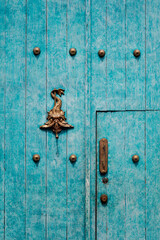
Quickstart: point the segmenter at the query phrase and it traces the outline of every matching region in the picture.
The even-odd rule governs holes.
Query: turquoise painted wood
[[[125,51],[126,47],[125,46],[126,42],[125,35],[126,31],[125,30],[125,20],[126,22],[125,15],[126,17],[125,10],[125,1],[123,0],[121,1],[115,0],[111,1],[107,1],[106,25],[107,33],[107,68],[106,66],[107,74],[107,93],[106,91],[107,99],[107,109],[111,110],[124,109],[125,109],[125,95],[126,91],[125,86]]]
[[[40,121],[44,121],[46,109],[46,1],[37,1],[33,3],[32,1],[28,1],[26,7],[27,14],[26,17],[27,24],[26,33],[26,103],[26,121],[25,125],[26,131],[26,197],[26,228],[25,230],[27,239],[45,239],[46,233],[46,221],[47,217],[46,212],[46,178],[47,180],[46,171],[47,166],[46,159],[46,143],[47,145],[46,133],[39,131],[39,127]],[[32,161],[32,156],[37,153],[41,156],[40,163],[36,164]],[[33,53],[33,47],[39,46],[41,50],[41,55],[36,57]]]
[[[67,132],[67,153],[68,159],[71,154],[76,154],[77,158],[77,162],[73,164],[68,164],[67,167],[67,239],[85,239],[85,172],[85,110],[84,106],[85,102],[85,1],[75,1],[69,0],[67,8],[67,80],[66,78],[67,86],[66,84],[67,111],[66,115],[69,122],[73,122],[74,128],[73,130]],[[70,48],[75,47],[77,50],[76,56],[72,57],[68,54]]]
[[[0,8],[1,12],[0,54],[1,62],[1,90],[0,95],[1,101],[0,130],[1,140],[0,157],[0,239],[9,240],[42,240],[76,240],[101,240],[105,239],[114,240],[158,240],[160,235],[160,179],[160,116],[159,45],[160,33],[159,0],[120,1],[88,0],[25,0],[19,1],[2,0]],[[61,96],[62,102],[62,108],[65,113],[67,120],[74,128],[60,133],[58,141],[52,131],[43,131],[38,128],[46,121],[47,111],[53,108],[54,102],[49,93],[55,88],[61,88],[65,90],[65,95]],[[99,171],[99,140],[104,137],[108,139],[109,147],[108,173],[102,176]],[[100,198],[101,194],[108,194],[108,205],[102,205]],[[131,159],[133,154],[137,154],[141,157],[138,163],[134,164]],[[36,45],[42,50],[39,56],[33,55],[33,49]],[[76,154],[77,160],[73,165],[69,160],[70,154]],[[69,53],[70,47],[77,48],[77,53],[73,58]],[[132,52],[136,49],[140,49],[141,53],[140,58],[135,58]],[[35,163],[32,158],[37,152],[40,156],[40,163]],[[99,49],[104,49],[106,54],[102,59],[98,55]],[[107,185],[102,182],[103,177],[109,177]]]
[[[47,179],[47,188],[46,197],[47,203],[46,207],[47,215],[47,220],[46,224],[47,230],[47,234],[46,239],[67,239],[67,163],[69,160],[67,154],[67,137],[66,132],[62,132],[57,141],[54,136],[47,131],[47,171],[46,175]],[[66,36],[66,19],[67,1],[60,1],[48,1],[47,4],[47,47],[47,93],[46,91],[47,99],[47,112],[53,107],[53,100],[50,96],[50,92],[55,88],[61,88],[66,90],[67,86],[66,79]],[[66,113],[66,91],[64,96],[62,98],[62,108]],[[45,122],[45,115],[43,122]]]
[[[4,235],[4,239],[25,239],[26,210],[26,147],[25,140],[26,136],[25,121],[25,116],[26,110],[25,106],[26,102],[25,95],[26,84],[25,63],[26,41],[25,37],[26,31],[26,4],[24,0],[22,0],[20,4],[14,1],[5,1],[5,29],[4,31],[5,37],[5,85],[5,143],[4,150],[5,148],[4,169],[5,172],[4,177],[4,224],[3,229]]]
[[[149,0],[146,5],[146,109],[154,109],[152,110],[160,109],[160,90],[158,90],[160,85],[160,71],[157,65],[159,61],[160,57],[160,53],[157,50],[159,46],[160,18],[159,12],[158,10],[160,6],[160,2],[155,0],[153,1]]]
[[[125,195],[125,208],[126,230],[127,228],[126,235],[126,239],[145,239],[145,227],[146,215],[145,211],[146,207],[146,184],[145,186],[146,178],[146,174],[145,170],[146,164],[146,133],[145,112],[127,112],[125,119],[125,164],[126,168],[125,181],[125,186],[126,190]],[[140,158],[139,162],[135,165],[130,158],[136,153]]]
[[[108,174],[105,175],[109,180],[107,184],[102,184],[102,177],[98,170],[97,189],[98,194],[97,199],[97,231],[98,239],[104,239],[106,235],[110,239],[145,239],[145,165],[145,112],[134,112],[113,112],[97,113],[97,152],[99,149],[99,141],[102,137],[108,139],[109,154],[108,165]],[[108,198],[108,202],[107,207],[102,205],[100,201],[100,195],[107,192]],[[132,156],[137,153],[140,157],[140,161],[137,165],[132,162]],[[101,223],[101,217],[103,214],[103,220]],[[99,159],[98,160],[97,165],[99,163]]]
[[[159,111],[155,111],[153,112],[147,112],[146,115],[146,235],[147,239],[159,239],[160,233],[160,225],[159,227],[160,214],[159,210],[160,206],[160,200],[159,202],[160,194],[160,184],[159,178],[160,166],[159,162],[160,156],[159,148],[160,142],[160,136],[159,132],[160,126],[160,115]]]
[[[125,144],[124,141],[124,127],[125,115],[122,111],[122,113],[98,113],[97,118],[97,151],[99,151],[99,142],[101,138],[106,138],[108,141],[109,154],[108,165],[108,174],[105,175],[109,180],[108,184],[103,184],[102,180],[103,176],[100,175],[99,170],[99,154],[97,154],[97,212],[96,216],[97,220],[97,235],[98,239],[105,239],[105,237],[112,239],[125,239],[125,203],[124,199],[125,193],[125,189],[123,183],[125,179],[125,167],[124,149]],[[105,194],[106,192],[108,196],[108,207],[101,204],[100,198],[101,194]]]
[[[128,0],[127,0],[125,9],[126,19],[125,18],[126,26],[125,38],[126,46],[125,50],[126,54],[126,69],[125,73],[126,91],[126,109],[137,110],[144,110],[145,108],[145,91],[146,93],[145,84],[145,0],[136,1]],[[133,53],[135,49],[140,49],[141,53],[140,57],[135,59]],[[139,12],[140,10],[140,14],[136,14]]]
[[[1,141],[0,154],[1,158],[0,165],[0,238],[3,239],[4,239],[4,181],[5,177],[4,176],[5,172],[4,169],[5,149],[5,93],[6,85],[5,66],[5,20],[5,1],[0,2],[2,3],[0,7],[0,11],[2,15],[0,19],[0,59],[1,63],[0,70],[1,77],[0,92],[0,131]]]

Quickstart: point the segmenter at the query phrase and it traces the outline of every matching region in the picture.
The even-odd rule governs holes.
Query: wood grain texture
[[[160,73],[159,66],[159,11],[160,5],[158,0],[121,1],[87,0],[35,0],[15,1],[3,0],[0,8],[2,19],[0,40],[2,88],[0,93],[2,108],[0,120],[0,132],[2,140],[0,152],[1,156],[0,169],[0,239],[13,240],[31,239],[82,240],[101,240],[105,239],[120,240],[159,239],[160,229],[159,199],[160,188],[159,173],[160,169],[159,160],[160,101],[159,80]],[[62,108],[69,124],[73,125],[74,129],[61,132],[57,141],[51,131],[44,132],[38,128],[46,121],[47,112],[53,107],[54,102],[49,93],[55,88],[65,89],[65,95],[61,97],[62,101]],[[99,173],[99,147],[98,143],[101,138],[107,138],[109,144],[108,173],[104,175],[110,179],[107,184],[102,183],[103,176]],[[102,205],[100,199],[101,194],[108,194],[108,202],[106,206]],[[33,163],[32,156],[36,153],[40,154],[41,159],[38,164]],[[141,157],[137,165],[130,160],[133,154],[137,154]],[[38,57],[33,55],[33,48],[37,46],[41,48],[41,53]],[[68,54],[71,47],[77,48],[77,54],[73,58]],[[138,59],[132,55],[135,48],[140,49],[141,55]],[[77,162],[73,164],[69,161],[70,154],[76,154]],[[104,49],[106,53],[104,59],[98,56],[98,49]]]
[[[125,239],[125,177],[125,169],[126,165],[125,156],[125,112],[108,112],[106,113],[97,113],[97,143],[98,143],[101,138],[106,138],[108,141],[108,174],[102,176],[99,172],[99,159],[97,159],[97,221],[97,234],[96,239]],[[103,205],[100,200],[101,194],[108,194],[108,201],[107,205]],[[102,177],[108,177],[109,181],[107,184],[102,183]],[[97,151],[98,151],[99,147],[97,144]]]
[[[98,169],[97,186],[97,239],[103,239],[106,237],[109,239],[159,239],[159,227],[160,217],[158,209],[159,209],[160,186],[159,175],[159,158],[160,158],[158,149],[160,140],[159,130],[160,124],[160,116],[159,111],[153,112],[130,111],[132,112],[101,112],[97,114],[97,142],[102,138],[107,138],[109,145],[108,174],[104,175],[110,180],[107,184],[102,184],[102,176]],[[107,206],[103,206],[100,201],[101,194],[108,194],[108,202]],[[133,163],[132,156],[135,154],[139,155],[140,159],[137,164]],[[97,144],[97,150],[100,148]],[[99,166],[99,159],[97,163]]]
[[[1,1],[0,10],[1,14],[0,23],[0,63],[1,61],[0,70],[1,79],[0,90],[0,134],[1,138],[0,143],[0,188],[0,239],[4,239],[4,229],[5,225],[4,218],[5,209],[4,204],[4,187],[5,181],[4,183],[5,173],[4,165],[5,161],[5,101],[6,81],[6,77],[5,72],[6,74],[5,67],[5,25],[5,1]]]
[[[39,129],[39,126],[45,122],[46,110],[46,1],[41,1],[37,0],[33,2],[29,0],[27,2],[27,42],[26,77],[27,77],[26,82],[26,239],[45,239],[46,231],[47,226],[45,226],[46,216],[46,133]],[[41,52],[39,56],[35,56],[33,53],[33,48],[38,46],[40,48]],[[40,154],[40,163],[35,163],[32,158],[34,154]]]
[[[102,58],[99,57],[98,52],[102,48],[106,53],[107,35],[106,16],[107,12],[106,3],[102,0],[98,1],[94,0],[92,1],[91,10],[91,65],[91,72],[92,76],[91,81],[91,101],[94,107],[95,106],[98,110],[106,109],[107,99],[107,82],[106,63],[106,55]],[[95,114],[95,111],[93,111],[93,114]]]
[[[66,182],[66,164],[67,160],[66,153],[66,146],[67,142],[66,135],[66,131],[62,131],[59,136],[57,141],[53,132],[49,131],[47,133],[47,239],[55,239],[59,240],[67,238],[67,233],[66,229],[67,219],[66,210],[67,206],[66,203],[67,199]],[[57,0],[55,1],[48,1],[47,4],[47,111],[54,107],[54,102],[50,94],[53,89],[57,88],[67,89],[66,76],[66,15],[67,1],[62,1]],[[62,101],[62,110],[66,112],[66,90],[65,95],[61,97]]]
[[[159,66],[160,58],[159,46],[160,42],[160,13],[159,15],[160,2],[157,0],[150,0],[146,2],[146,108],[148,109],[152,109],[157,110],[155,109],[160,109],[160,70]]]
[[[126,1],[126,109],[137,110],[145,109],[145,0],[136,1],[128,0],[130,1]],[[136,58],[133,54],[133,53],[135,49],[139,49],[141,53],[140,57]]]
[[[121,1],[117,0],[113,0],[111,1],[107,1],[107,110],[119,110],[125,109],[125,1],[123,0]]]
[[[97,239],[103,239],[106,237],[109,239],[145,239],[145,158],[144,160],[145,152],[145,113],[137,112],[109,112],[105,113],[98,113],[97,118],[97,141],[103,137],[108,139],[109,154],[108,165],[108,174],[105,175],[109,180],[107,184],[103,184],[102,181],[103,176],[98,171],[97,188]],[[107,206],[102,205],[100,198],[101,194],[108,194],[108,202]],[[132,161],[132,155],[137,154],[140,156],[140,160],[138,164],[134,164]],[[99,166],[99,161],[96,162]],[[97,144],[97,150],[99,147]]]
[[[85,39],[86,43],[85,47],[86,49],[85,70],[85,238],[86,240],[90,240],[91,236],[91,224],[90,226],[91,218],[91,210],[90,193],[91,187],[90,183],[91,167],[91,154],[90,149],[91,151],[91,143],[90,124],[90,120],[91,122],[90,115],[90,96],[91,98],[90,90],[91,70],[91,5],[90,0],[86,0],[86,17],[85,21],[86,27],[86,34]]]
[[[160,112],[158,111],[156,112],[147,112],[146,115],[146,239],[160,239],[160,210],[159,212],[160,206],[160,153],[159,149],[160,143]]]
[[[107,99],[107,83],[106,79],[107,75],[106,68],[107,61],[106,59],[106,55],[102,58],[99,57],[98,52],[101,49],[105,50],[107,55],[106,43],[107,45],[107,27],[106,22],[107,10],[107,6],[106,2],[102,0],[98,1],[93,0],[91,3],[91,36],[90,55],[91,53],[90,74],[90,105],[90,162],[91,164],[90,169],[91,173],[90,184],[91,185],[90,190],[90,202],[91,206],[90,219],[90,224],[91,228],[90,233],[90,239],[95,239],[97,234],[96,233],[96,226],[97,224],[95,216],[96,212],[96,203],[97,199],[95,198],[96,192],[96,186],[95,184],[96,180],[96,176],[95,174],[97,166],[96,165],[96,109],[106,109]]]
[[[67,132],[67,199],[67,235],[68,239],[72,240],[77,239],[81,240],[85,239],[85,53],[86,55],[85,48],[85,0],[77,1],[71,1],[69,0],[67,8],[67,85],[66,89],[67,97],[67,121],[74,125],[74,129]],[[73,164],[69,161],[69,156],[74,153],[77,157],[77,161]],[[77,49],[77,53],[73,58],[69,54],[69,49],[73,47]]]
[[[137,240],[141,239],[145,239],[145,201],[146,197],[145,186],[145,130],[145,112],[126,112],[125,123],[125,160],[126,164],[125,181],[125,208],[126,208],[125,212],[126,218],[125,216],[126,222],[126,239],[129,240],[133,239]],[[136,153],[140,158],[138,163],[133,163],[132,158]]]
[[[23,0],[20,5],[18,1],[6,1],[6,74],[6,112],[5,143],[5,240],[15,239],[20,240],[25,238],[25,35],[26,13],[26,2]]]

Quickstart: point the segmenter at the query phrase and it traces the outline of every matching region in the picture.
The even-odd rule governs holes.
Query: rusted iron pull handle
[[[101,174],[106,174],[108,170],[108,140],[104,138],[102,138],[99,142],[99,170]]]

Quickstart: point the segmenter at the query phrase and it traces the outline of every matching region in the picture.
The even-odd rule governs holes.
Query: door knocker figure
[[[54,100],[54,105],[53,109],[51,109],[48,113],[47,121],[44,125],[40,126],[41,129],[45,129],[50,128],[56,134],[56,138],[58,138],[58,133],[60,133],[63,129],[68,128],[73,128],[73,126],[69,124],[64,120],[66,120],[65,115],[65,111],[64,113],[62,109],[61,111],[62,102],[61,99],[56,96],[57,93],[61,98],[62,93],[64,96],[64,90],[62,89],[54,89],[51,93],[51,95]]]

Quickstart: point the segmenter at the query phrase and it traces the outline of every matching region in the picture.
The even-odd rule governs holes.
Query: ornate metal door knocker
[[[56,96],[57,93],[61,98],[62,93],[64,96],[64,90],[62,89],[54,89],[51,93],[51,95],[54,100],[54,105],[53,109],[51,109],[48,113],[48,118],[47,116],[48,121],[43,125],[39,127],[42,129],[44,129],[48,128],[52,129],[52,131],[56,134],[56,138],[58,138],[58,133],[60,133],[63,129],[68,128],[73,128],[73,126],[68,124],[65,120],[66,120],[65,115],[65,111],[64,113],[61,109],[62,103],[61,99]]]

